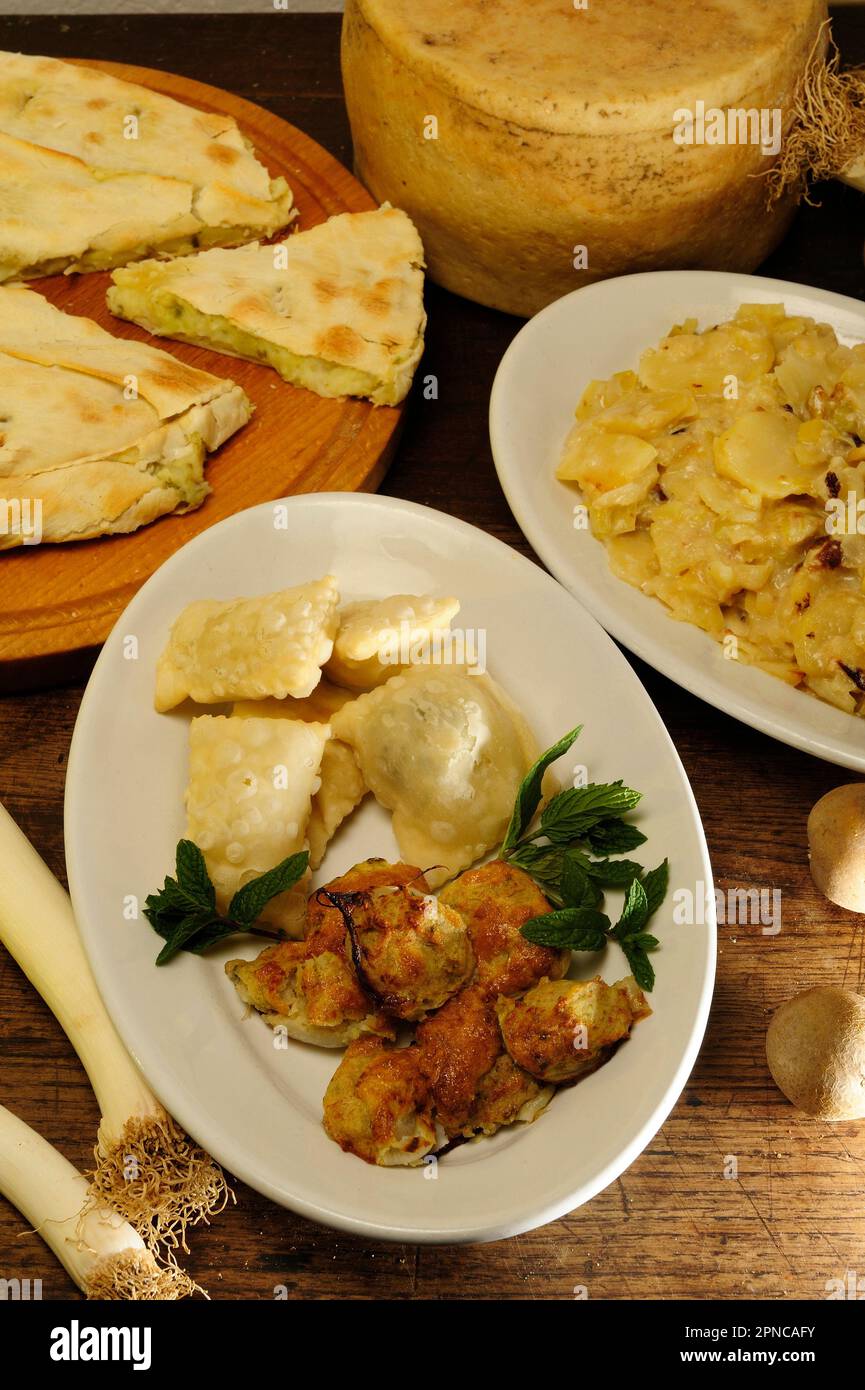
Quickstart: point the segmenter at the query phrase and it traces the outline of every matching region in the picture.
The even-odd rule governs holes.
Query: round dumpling
[[[537,746],[521,713],[488,674],[470,674],[466,668],[412,667],[373,691],[344,706],[332,719],[332,734],[353,746],[365,781],[380,804],[393,813],[393,826],[403,859],[423,865],[430,885],[435,888],[499,844],[505,833],[521,781],[538,755]]]
[[[417,1047],[398,1048],[385,1045],[380,1038],[369,1037],[353,1042],[347,1049],[327,1088],[324,1099],[324,1127],[327,1133],[344,1151],[354,1154],[368,1163],[384,1166],[417,1166],[436,1143],[436,1134],[432,1113],[428,1078]]]
[[[374,888],[368,893],[336,897],[343,913],[358,977],[388,1015],[407,1021],[417,1021],[441,1006],[467,983],[475,968],[475,958],[466,924],[461,915],[432,896],[407,886]]]
[[[441,891],[440,900],[458,911],[466,923],[477,961],[477,979],[493,997],[499,994],[511,996],[527,990],[544,978],[558,979],[565,975],[571,962],[571,950],[539,946],[522,936],[522,929],[530,919],[551,912],[551,906],[532,878],[516,865],[500,860],[493,860],[461,875]]]
[[[586,981],[544,979],[517,1001],[500,995],[497,1005],[498,1018],[507,1051],[516,1064],[540,1081],[559,1083],[575,1080],[593,1070],[607,1060],[614,1045],[629,1035],[633,1023],[651,1013],[647,1000],[631,975],[609,986],[599,977]]]

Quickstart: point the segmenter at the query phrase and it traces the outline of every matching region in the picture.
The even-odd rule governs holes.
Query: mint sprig
[[[651,991],[655,976],[647,954],[658,947],[658,940],[643,929],[662,902],[668,889],[668,861],[647,873],[634,859],[612,857],[626,854],[647,841],[642,831],[625,817],[638,806],[642,794],[618,781],[565,789],[552,797],[541,809],[543,775],[549,766],[570,749],[582,729],[579,725],[545,752],[522,782],[499,857],[530,875],[553,905],[553,911],[531,919],[522,928],[523,936],[534,943],[559,948],[598,951],[611,939],[621,945],[639,987]],[[614,926],[601,910],[606,888],[625,889],[624,911]]]
[[[543,754],[525,776],[519,789],[511,819],[500,853],[503,859],[527,832],[535,816],[541,800],[543,777],[549,766],[570,749],[582,730],[581,725],[574,728]]]
[[[652,991],[656,974],[647,953],[656,949],[659,943],[655,937],[644,931],[647,922],[663,901],[667,891],[669,875],[668,863],[665,859],[657,868],[647,873],[642,879],[634,879],[628,888],[621,916],[609,935],[620,944],[637,984],[648,993]]]
[[[287,933],[254,925],[272,898],[294,886],[307,870],[309,854],[305,851],[293,854],[272,869],[249,882],[234,894],[225,914],[217,913],[215,890],[209,876],[203,854],[194,842],[184,839],[177,844],[175,877],[167,876],[161,890],[147,897],[143,914],[165,942],[156,959],[156,965],[165,965],[183,949],[197,955],[228,937],[240,933],[250,933],[278,940],[287,938]]]

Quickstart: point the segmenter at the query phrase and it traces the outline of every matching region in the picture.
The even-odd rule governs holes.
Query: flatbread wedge
[[[291,193],[284,179],[270,177],[231,116],[202,112],[161,94],[94,69],[47,58],[0,51],[0,281],[26,279],[55,273],[106,269],[154,254],[187,254],[202,246],[233,246],[282,231],[295,216]]]
[[[61,542],[132,531],[164,514],[198,507],[209,490],[203,478],[204,459],[249,419],[253,406],[236,383],[190,367],[151,345],[115,338],[92,321],[63,313],[34,291],[21,286],[1,286],[0,291],[0,550],[38,541]],[[39,514],[39,534],[25,536],[19,518]]]
[[[341,214],[275,245],[250,245],[234,250],[214,250],[164,263],[153,259],[114,273],[107,304],[113,313],[136,322],[151,332],[272,366],[288,381],[327,397],[356,396],[393,406],[405,397],[422,352],[426,318],[423,305],[423,248],[418,234],[407,214],[386,205],[371,212]]]

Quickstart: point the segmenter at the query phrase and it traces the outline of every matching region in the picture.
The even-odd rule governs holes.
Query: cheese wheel
[[[606,276],[655,268],[696,267],[751,271],[779,241],[794,209],[789,196],[767,212],[765,179],[752,177],[771,167],[775,111],[781,112],[778,131],[789,123],[791,99],[827,13],[823,0],[588,0],[584,9],[566,0],[347,0],[342,39],[343,75],[358,175],[374,196],[407,210],[422,234],[431,278],[448,288],[490,306],[525,316],[572,289]],[[764,112],[766,141],[751,143],[757,124],[740,125],[730,141],[729,110]],[[692,132],[701,135],[698,102],[703,104],[705,142],[680,143],[684,111],[698,118]]]

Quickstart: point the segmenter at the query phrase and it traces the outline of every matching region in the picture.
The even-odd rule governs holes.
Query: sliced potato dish
[[[849,713],[865,715],[865,344],[842,346],[830,326],[787,313],[780,304],[743,304],[731,321],[700,332],[694,319],[675,327],[658,346],[644,351],[637,369],[589,384],[577,408],[575,425],[566,442],[557,477],[580,487],[593,531],[606,544],[611,568],[621,579],[662,600],[675,618],[697,625],[725,644],[725,655],[754,664]]]

